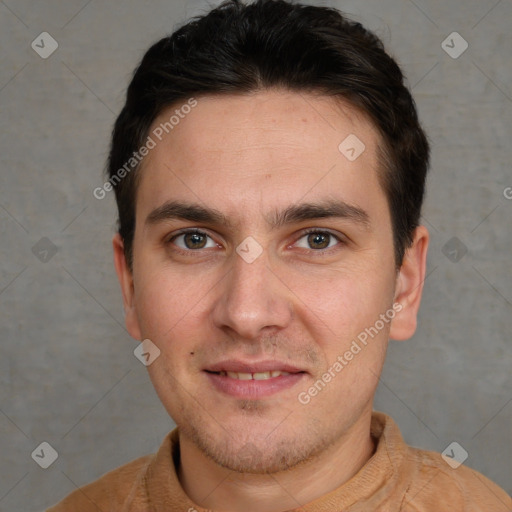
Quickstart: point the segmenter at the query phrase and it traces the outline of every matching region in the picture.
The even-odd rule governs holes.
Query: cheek
[[[389,270],[376,267],[372,269],[368,268],[356,271],[352,268],[329,273],[329,275],[303,277],[295,282],[293,289],[304,312],[316,317],[321,320],[330,336],[338,335],[343,339],[355,335],[361,330],[371,325],[391,306],[393,294],[393,280],[389,276]]]
[[[152,274],[142,273],[139,280],[135,280],[135,294],[137,311],[143,336],[158,339],[168,335],[171,330],[179,326],[180,319],[185,319],[193,307],[190,297],[188,286],[184,286],[184,279],[177,280],[170,273],[161,272]]]
[[[196,270],[192,272],[188,269],[175,269],[168,267],[158,267],[158,271],[141,271],[135,281],[135,292],[137,314],[142,336],[150,339],[160,347],[162,351],[168,351],[172,347],[173,358],[186,356],[192,350],[197,340],[205,337],[210,325],[209,316],[211,309],[211,302],[220,278],[215,272],[204,272],[200,274]],[[146,269],[152,268],[147,264]]]
[[[347,274],[345,278],[331,279],[323,292],[315,295],[315,306],[310,305],[309,313],[310,325],[315,322],[318,327],[313,336],[318,347],[323,354],[321,367],[318,368],[319,373],[316,378],[331,380],[323,400],[319,400],[318,407],[328,407],[336,400],[344,411],[343,404],[349,407],[351,403],[366,403],[374,393],[385,357],[391,317],[386,317],[388,322],[381,320],[381,316],[392,309],[393,290],[392,280],[381,278],[387,274],[369,271],[364,274],[351,275]]]

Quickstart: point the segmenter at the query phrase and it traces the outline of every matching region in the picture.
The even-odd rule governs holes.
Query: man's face
[[[158,395],[183,435],[219,464],[244,472],[274,471],[290,467],[318,453],[348,433],[371,408],[392,324],[389,320],[377,322],[394,304],[397,280],[390,215],[385,194],[378,180],[377,145],[380,139],[371,123],[349,106],[324,97],[280,91],[268,91],[250,95],[199,97],[197,106],[152,150],[144,162],[137,194],[133,281],[125,290],[129,329],[134,338],[151,340],[162,353],[148,368]],[[372,326],[374,330],[360,350],[352,349],[353,358],[344,357],[360,334]],[[354,160],[360,147],[338,147],[351,134],[364,143],[365,150]],[[179,106],[174,105],[155,120],[152,130],[167,120]],[[317,382],[317,392],[307,392]],[[334,363],[343,359],[342,369]],[[330,206],[328,217],[321,213]]]

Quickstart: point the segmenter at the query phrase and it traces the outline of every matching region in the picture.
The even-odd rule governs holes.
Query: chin
[[[239,473],[258,474],[269,474],[282,472],[306,463],[328,446],[329,441],[313,429],[307,429],[303,432],[294,431],[290,432],[279,432],[279,428],[274,421],[271,426],[265,422],[264,426],[254,418],[245,422],[245,426],[238,423],[235,428],[226,424],[214,428],[206,423],[202,422],[200,427],[193,426],[189,423],[187,427],[180,429],[197,447],[206,456],[220,466]]]
[[[205,453],[218,465],[228,469],[239,473],[256,474],[272,474],[286,471],[303,463],[309,459],[312,454],[303,452],[295,447],[291,443],[286,446],[273,447],[265,446],[259,446],[251,442],[244,444],[240,449],[233,449],[233,446],[227,449],[215,449],[215,447],[208,447]]]

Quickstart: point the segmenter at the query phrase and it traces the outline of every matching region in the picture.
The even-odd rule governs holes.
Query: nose
[[[249,340],[256,339],[266,332],[272,332],[280,330],[288,326],[292,318],[292,308],[291,293],[286,286],[271,269],[265,252],[250,264],[238,255],[234,253],[232,267],[221,282],[218,299],[214,306],[212,314],[214,324],[220,329],[228,330],[237,337]]]

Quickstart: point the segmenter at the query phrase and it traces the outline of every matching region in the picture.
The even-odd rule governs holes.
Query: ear
[[[141,331],[139,325],[135,304],[135,300],[133,276],[126,260],[123,240],[117,232],[112,241],[113,247],[115,268],[121,287],[123,298],[123,303],[125,314],[125,324],[130,335],[137,340],[141,340]]]
[[[406,340],[413,336],[416,330],[417,324],[417,315],[420,304],[426,272],[426,260],[429,238],[429,234],[427,230],[423,225],[416,228],[412,245],[406,250],[402,264],[397,277],[394,300],[395,304],[400,304],[401,308],[392,321],[389,335],[391,339],[398,340]]]

